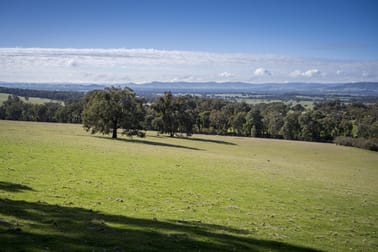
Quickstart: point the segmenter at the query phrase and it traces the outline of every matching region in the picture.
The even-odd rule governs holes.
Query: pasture
[[[190,138],[171,138],[151,132],[143,139],[122,137],[113,141],[110,136],[92,135],[84,131],[81,125],[8,121],[0,121],[0,251],[222,251],[378,251],[378,153],[359,149],[328,144],[247,138],[195,135]]]
[[[30,97],[27,99],[24,98],[26,97],[19,96],[22,101],[24,102],[28,102],[34,104],[42,104],[50,102],[63,103],[62,101],[59,101],[46,98]],[[3,102],[7,100],[9,95],[10,94],[4,93],[0,93],[0,107],[3,103]]]

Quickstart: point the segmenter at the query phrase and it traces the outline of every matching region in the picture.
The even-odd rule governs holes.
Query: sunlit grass
[[[87,134],[80,125],[0,121],[0,182],[0,198],[8,200],[0,208],[0,228],[6,231],[0,233],[0,240],[5,239],[7,248],[12,248],[11,239],[5,234],[20,225],[21,231],[10,234],[26,238],[24,246],[30,246],[31,234],[49,235],[48,243],[50,247],[58,246],[58,234],[62,235],[61,241],[72,244],[71,249],[105,248],[118,245],[145,250],[228,250],[234,248],[244,250],[283,251],[281,244],[333,251],[377,251],[378,211],[378,153],[369,151],[327,144],[247,138],[196,135],[189,139],[158,136],[152,131],[145,139],[121,137],[118,141],[106,136]],[[32,244],[36,250],[43,249],[43,239],[39,235]],[[71,237],[87,237],[88,243],[78,243]],[[16,214],[18,208],[27,208],[29,212]],[[71,215],[63,224],[58,219]],[[103,240],[103,245],[90,239]],[[92,212],[105,215],[92,216]],[[121,237],[123,231],[130,234]],[[285,250],[295,250],[293,246]]]

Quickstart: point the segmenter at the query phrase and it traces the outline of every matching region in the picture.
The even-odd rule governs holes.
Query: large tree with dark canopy
[[[85,97],[84,102],[84,107],[82,117],[84,128],[88,131],[90,130],[92,134],[99,132],[105,134],[112,132],[112,138],[117,138],[117,129],[124,129],[123,133],[128,135],[137,134],[141,128],[140,123],[144,121],[143,102],[136,98],[134,92],[127,88],[123,89],[111,87],[103,90],[97,90],[89,92]]]

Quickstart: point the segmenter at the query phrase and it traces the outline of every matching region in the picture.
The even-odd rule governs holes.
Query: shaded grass
[[[276,251],[319,251],[305,247],[292,245],[282,242],[263,240],[232,234],[233,233],[240,234],[239,230],[231,229],[217,225],[209,225],[198,222],[194,223],[183,221],[162,221],[155,219],[147,219],[133,218],[122,215],[111,215],[76,207],[68,207],[16,200],[0,199],[0,213],[10,218],[17,218],[28,224],[12,223],[5,225],[0,222],[0,235],[3,249],[35,251],[41,250],[78,251],[206,251],[233,251],[238,250],[259,251],[263,250]],[[32,232],[37,229],[41,232]]]
[[[155,146],[168,147],[175,148],[179,148],[191,150],[200,150],[202,149],[192,147],[174,144],[163,143],[159,142],[150,141],[143,139],[138,138],[136,139],[130,138],[124,139],[126,138],[121,138],[113,139],[108,137],[102,136],[94,136],[96,137],[109,140],[118,141],[125,141],[129,143],[144,144]]]
[[[197,141],[209,143],[223,144],[228,145],[237,145],[234,143],[221,140],[209,139],[208,139],[193,137],[180,137],[180,139],[191,141]]]
[[[188,140],[180,138],[153,137],[149,134],[146,139],[112,141],[110,138],[89,136],[80,125],[0,121],[0,170],[2,185],[0,207],[0,244],[5,248],[15,252],[30,245],[31,250],[63,250],[63,243],[72,244],[65,250],[146,250],[231,251],[235,248],[239,251],[305,251],[309,248],[330,251],[376,251],[378,247],[377,239],[378,221],[378,154],[373,152],[330,144],[309,143],[261,139],[194,135],[198,140]],[[232,144],[224,144],[215,141],[223,141]],[[149,143],[135,143],[141,140]]]
[[[0,181],[0,190],[11,192],[19,192],[25,190],[31,190],[33,189],[27,186],[13,183],[8,182],[4,182]]]

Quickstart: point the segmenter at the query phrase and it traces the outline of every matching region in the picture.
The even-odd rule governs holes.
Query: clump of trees
[[[52,122],[75,123],[81,123],[81,116],[83,108],[82,101],[66,101],[64,105],[60,103],[52,102],[41,104],[33,104],[25,102],[15,95],[9,95],[7,100],[3,104],[0,108],[0,119],[15,120],[29,121]]]
[[[327,142],[331,142],[373,150],[377,150],[378,140],[378,104],[368,105],[360,103],[345,104],[338,100],[326,101],[314,104],[313,109],[307,110],[299,104],[291,105],[280,102],[251,105],[238,102],[229,102],[224,100],[199,98],[190,96],[174,96],[169,91],[156,100],[147,110],[145,128],[149,130],[155,130],[173,136],[177,133],[185,133],[189,135],[196,133],[260,137],[282,139]]]
[[[85,128],[93,133],[100,132],[105,134],[112,133],[113,138],[117,138],[117,129],[122,129],[124,134],[143,136],[143,130],[153,130],[172,136],[184,134],[189,136],[194,133],[260,137],[295,140],[330,142],[374,150],[378,150],[378,103],[368,105],[360,103],[345,104],[338,100],[316,103],[312,109],[306,109],[299,104],[293,105],[278,102],[257,104],[253,105],[242,102],[234,102],[217,99],[202,98],[191,96],[174,96],[171,92],[167,92],[150,104],[137,97],[130,89],[108,88],[104,90],[98,90],[87,93],[83,100],[67,102],[63,105],[58,103],[47,103],[43,105],[37,105],[24,102],[14,95],[10,95],[7,100],[0,108],[0,119],[83,123]]]
[[[192,135],[194,126],[196,122],[198,116],[198,112],[196,109],[196,103],[188,96],[180,96],[176,97],[172,95],[172,93],[168,92],[163,96],[159,97],[156,102],[152,104],[150,112],[153,114],[149,117],[152,117],[151,124],[146,124],[148,128],[152,128],[157,130],[161,133],[166,133],[173,137],[177,132],[181,133],[185,133],[189,136]]]

